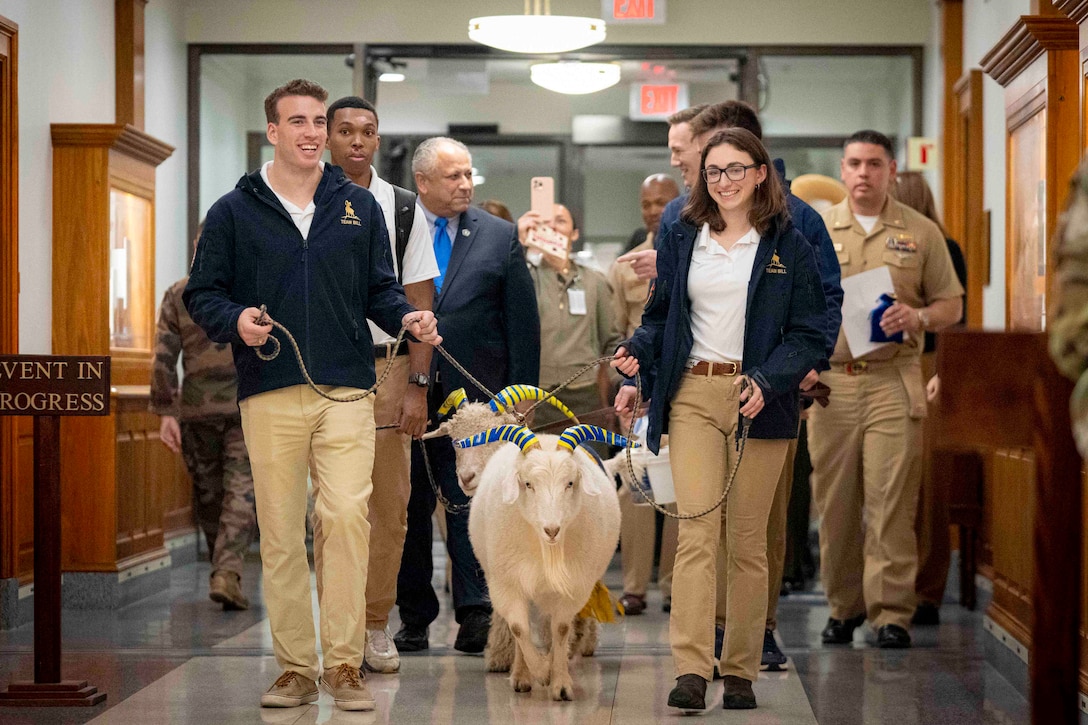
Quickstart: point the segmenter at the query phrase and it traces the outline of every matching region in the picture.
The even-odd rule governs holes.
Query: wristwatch
[[[416,372],[414,373],[410,373],[409,378],[410,383],[422,388],[428,388],[430,381],[429,376],[424,373]]]
[[[921,326],[923,332],[927,330],[929,326],[930,322],[929,316],[925,309],[919,308],[917,311],[917,316]]]

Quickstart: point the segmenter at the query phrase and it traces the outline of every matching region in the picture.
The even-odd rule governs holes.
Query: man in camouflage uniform
[[[237,400],[237,378],[230,345],[213,343],[189,315],[182,301],[182,294],[188,281],[188,276],[169,287],[163,298],[156,333],[156,345],[151,384],[150,410],[161,417],[160,440],[175,453],[181,452],[194,485],[196,504],[195,516],[208,544],[212,566],[209,597],[227,610],[246,609],[250,606],[240,587],[244,556],[257,529],[253,482]],[[180,353],[185,377],[179,392],[176,364]]]
[[[1082,456],[1088,456],[1088,377],[1085,373],[1088,366],[1088,161],[1084,161],[1072,177],[1067,209],[1063,214],[1057,240],[1058,257],[1057,266],[1059,284],[1056,311],[1048,322],[1050,354],[1062,374],[1077,382],[1071,401],[1071,416],[1074,438]]]

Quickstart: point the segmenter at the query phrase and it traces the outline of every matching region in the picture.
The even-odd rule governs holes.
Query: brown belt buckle
[[[849,375],[854,376],[867,372],[868,366],[868,362],[864,361],[858,361],[854,362],[849,362],[844,364],[844,372]]]

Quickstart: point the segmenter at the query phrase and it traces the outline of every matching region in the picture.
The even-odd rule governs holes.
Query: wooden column
[[[147,0],[115,0],[116,123],[123,125],[127,124],[144,131],[145,46],[144,35],[144,12]]]
[[[943,163],[943,214],[945,225],[953,239],[963,243],[966,237],[965,221],[957,193],[961,183],[956,177],[953,166],[949,161],[955,153],[955,146],[961,142],[958,136],[959,104],[955,88],[963,73],[963,0],[942,0],[940,4],[941,10],[941,56],[943,80],[942,93],[943,101],[941,147]]]

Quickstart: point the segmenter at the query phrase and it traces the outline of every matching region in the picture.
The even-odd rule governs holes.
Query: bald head
[[[659,230],[660,222],[663,210],[669,202],[679,196],[680,190],[674,179],[664,174],[653,174],[643,181],[640,188],[640,202],[641,212],[645,227],[650,233],[657,234]]]

